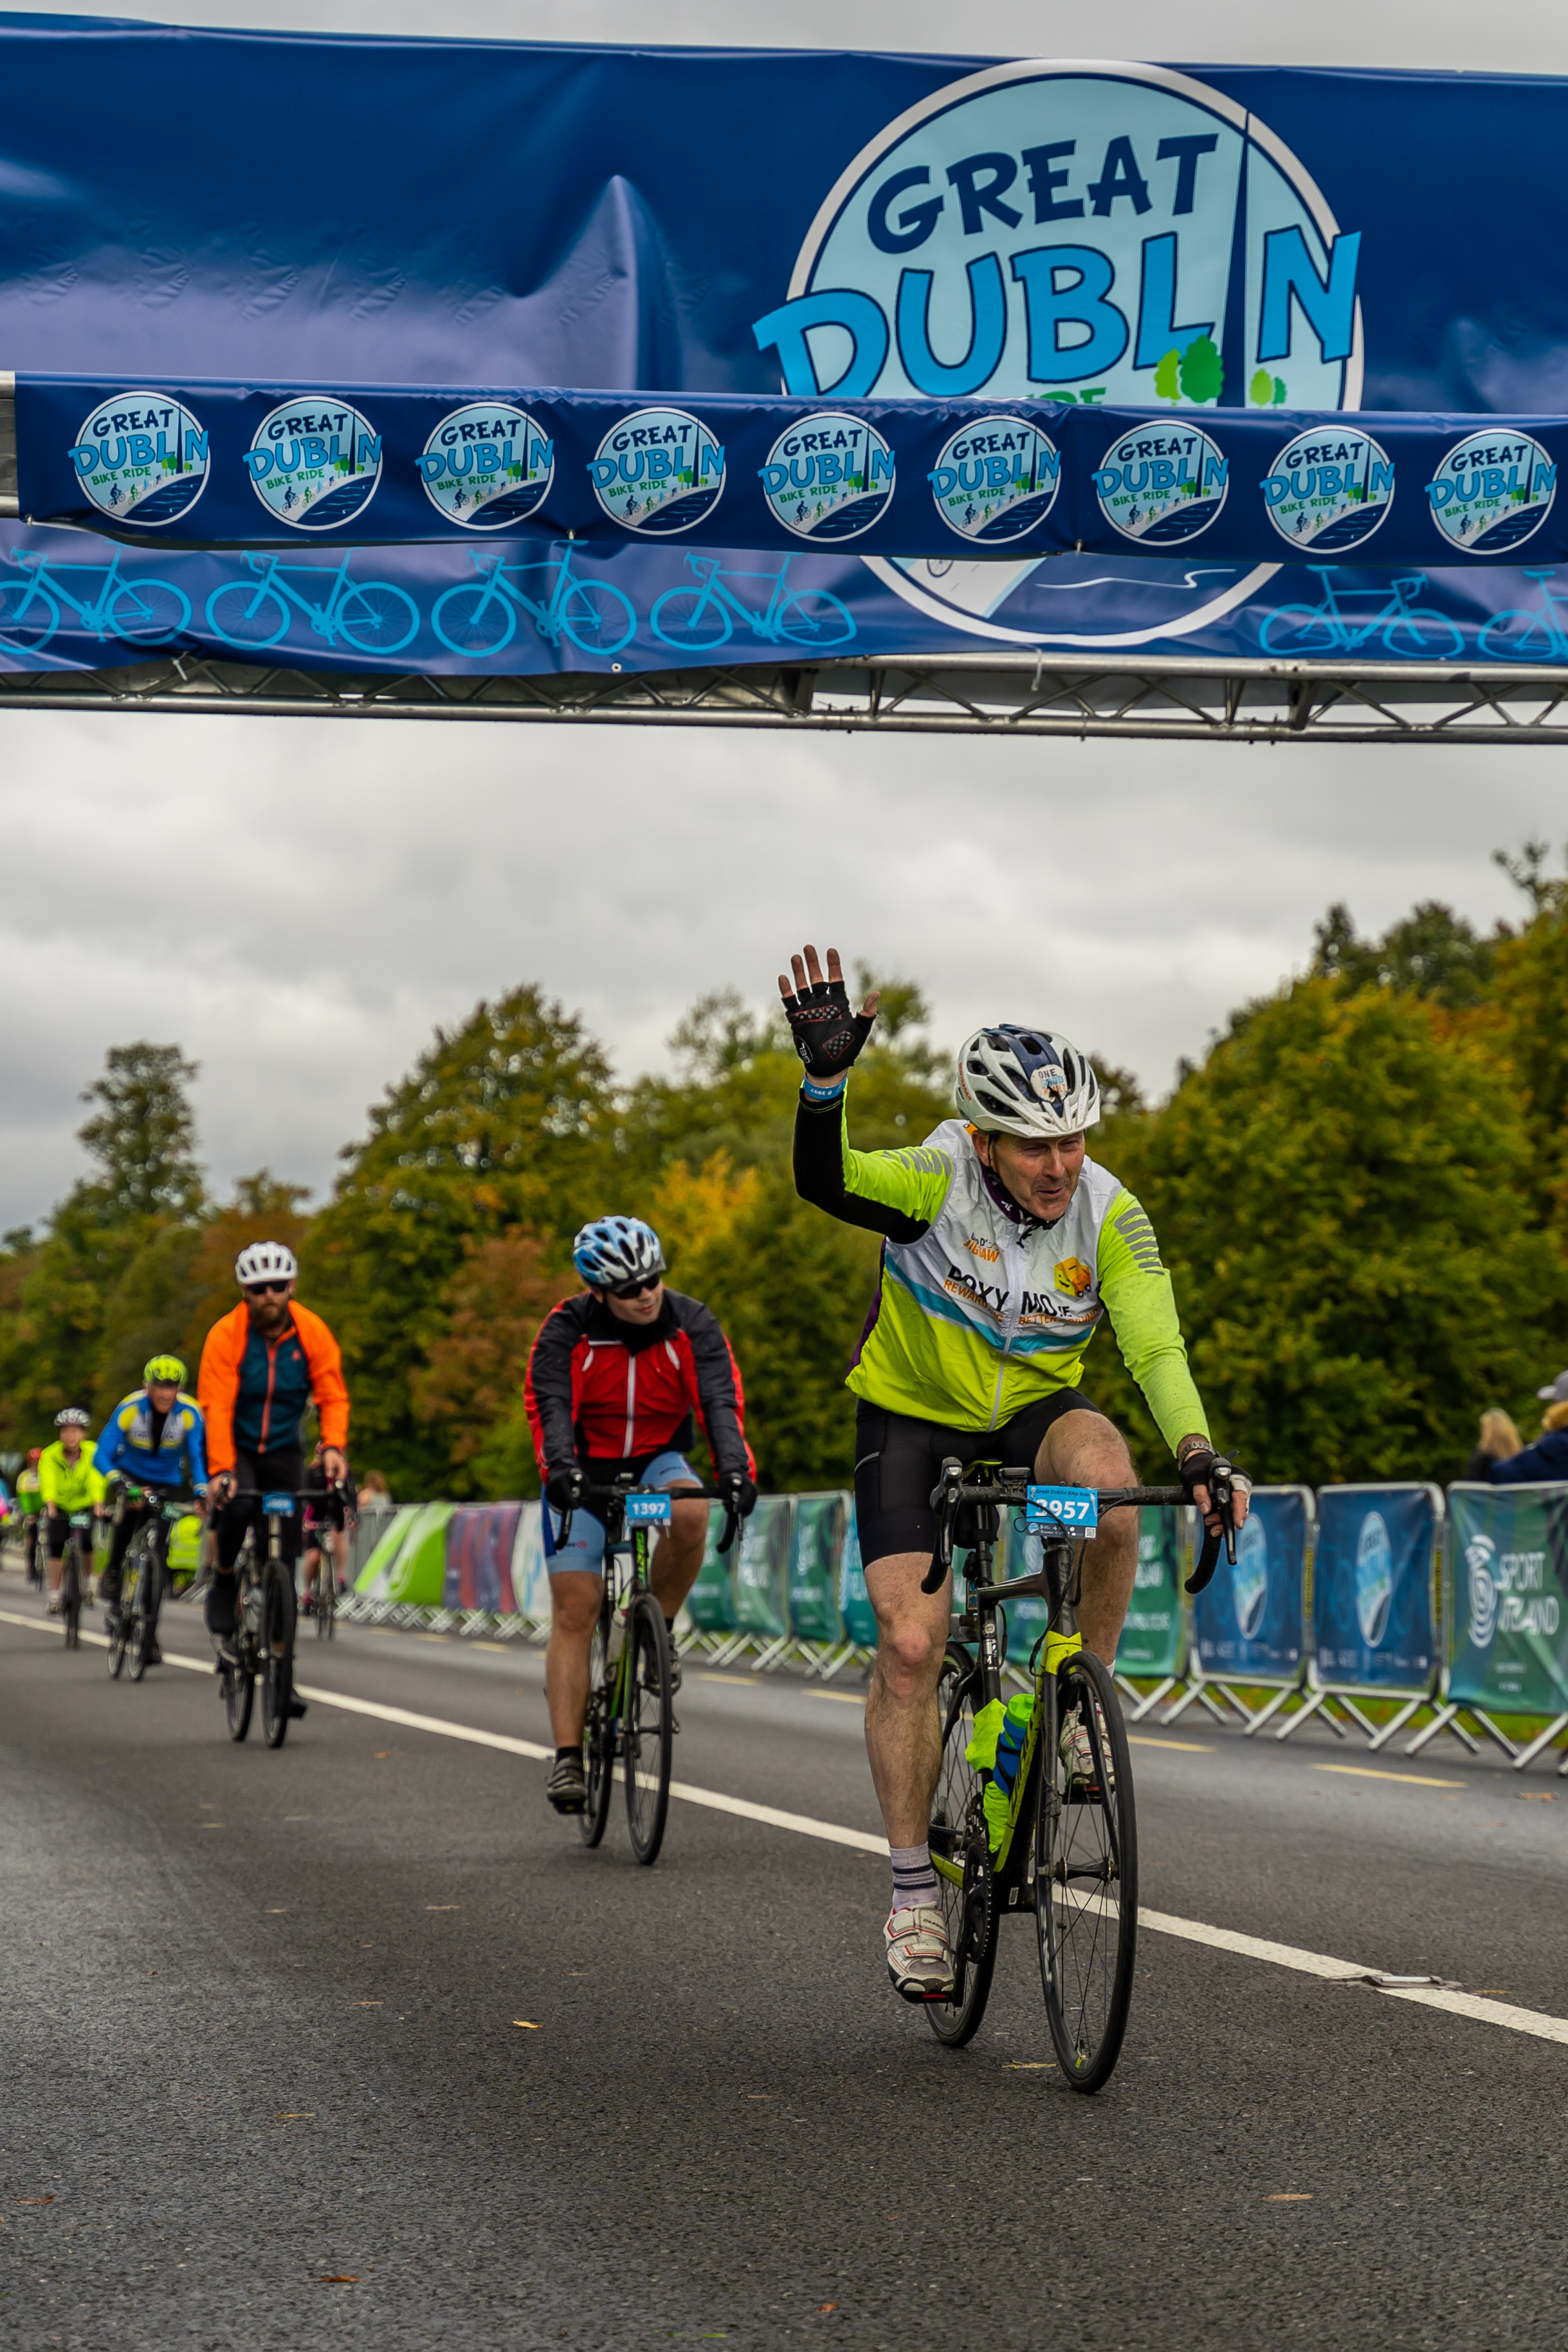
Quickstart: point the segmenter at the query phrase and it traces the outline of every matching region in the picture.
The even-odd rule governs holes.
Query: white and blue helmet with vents
[[[573,1263],[584,1282],[592,1287],[617,1291],[629,1284],[646,1282],[664,1275],[666,1264],[658,1237],[650,1226],[639,1219],[612,1214],[588,1223],[577,1233],[573,1244]]]
[[[1089,1059],[1064,1036],[1043,1028],[1000,1024],[977,1030],[964,1044],[959,1055],[954,1097],[959,1112],[978,1130],[1029,1138],[1060,1139],[1077,1135],[1100,1121],[1101,1103],[1098,1080]]]

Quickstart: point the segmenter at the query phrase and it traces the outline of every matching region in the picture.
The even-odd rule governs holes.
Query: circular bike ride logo
[[[1289,146],[1235,100],[1188,74],[1135,63],[1060,63],[1046,58],[992,67],[936,89],[871,139],[826,193],[776,307],[754,323],[759,342],[775,352],[784,389],[800,398],[966,397],[1169,407],[1175,431],[1213,404],[1354,409],[1362,394],[1363,329],[1355,286],[1361,248]],[[1126,530],[1145,555],[1131,617],[1127,586],[1090,559],[1005,557],[1004,541],[921,561],[868,559],[879,579],[926,614],[998,643],[1126,646],[1190,633],[1247,600],[1276,567],[1161,562],[1160,521],[1186,540],[1176,503],[1156,493],[1157,515]],[[1182,496],[1187,520],[1218,486]]]
[[[952,436],[941,452],[930,477],[937,510],[943,522],[962,537],[982,547],[1002,546],[1026,534],[1049,513],[1059,486],[1060,462],[1058,447],[1045,432],[1026,419],[1003,415],[986,417]]]
[[[1383,522],[1394,496],[1394,467],[1385,451],[1370,436],[1345,431],[1325,433],[1318,428],[1297,437],[1279,453],[1261,485],[1270,522],[1290,545],[1321,552],[1344,552],[1368,540]]]
[[[598,503],[611,520],[634,532],[655,536],[674,535],[692,529],[710,513],[723,493],[725,450],[705,425],[686,412],[652,406],[628,415],[606,433],[588,467]]]
[[[1223,509],[1228,487],[1228,462],[1214,442],[1197,428],[1162,425],[1122,437],[1110,446],[1092,478],[1099,503],[1107,520],[1126,536],[1154,547],[1177,546],[1198,536]]]
[[[1499,1589],[1496,1573],[1495,1546],[1489,1538],[1479,1534],[1467,1543],[1465,1552],[1469,1614],[1468,1639],[1473,1647],[1483,1649],[1490,1647],[1497,1628]]]
[[[84,494],[104,514],[144,527],[166,526],[189,513],[206,485],[209,464],[208,434],[192,411],[170,396],[141,389],[114,394],[89,414],[68,454]]]
[[[1434,520],[1451,544],[1468,553],[1494,553],[1512,550],[1531,537],[1547,517],[1554,501],[1557,467],[1542,446],[1527,435],[1502,428],[1474,432],[1446,453],[1426,489]]]
[[[1369,1648],[1379,1646],[1386,1632],[1393,1594],[1393,1553],[1386,1525],[1381,1514],[1372,1510],[1363,1519],[1358,1538],[1354,1573],[1354,1594],[1356,1615],[1363,1641]]]
[[[865,420],[844,413],[826,411],[810,415],[778,436],[761,472],[765,501],[777,520],[795,535],[822,543],[837,543],[862,534],[880,518],[891,499],[895,481],[895,456],[884,436]]]
[[[276,407],[259,423],[244,459],[256,494],[275,520],[302,530],[322,531],[350,524],[364,511],[379,483],[382,467],[382,438],[357,408],[326,396],[301,394]]]
[[[522,410],[508,404],[473,403],[449,413],[432,431],[416,463],[426,495],[445,519],[473,530],[498,530],[521,521],[543,503],[553,477],[554,453],[552,439]]]

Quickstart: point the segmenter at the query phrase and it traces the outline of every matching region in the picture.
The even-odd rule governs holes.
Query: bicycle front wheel
[[[1460,658],[1466,650],[1463,632],[1450,618],[1434,609],[1413,605],[1389,623],[1383,632],[1385,649],[1397,658],[1435,660]]]
[[[847,643],[857,635],[856,625],[847,607],[837,598],[826,592],[805,592],[794,593],[784,600],[776,620],[779,632],[788,642],[822,651]]]
[[[231,1740],[237,1744],[244,1742],[250,1727],[254,1698],[254,1677],[242,1664],[223,1668],[223,1683],[226,1726]]]
[[[156,1567],[156,1553],[147,1535],[138,1540],[131,1555],[136,1570],[127,1640],[132,1681],[139,1683],[145,1675],[152,1648]]]
[[[951,2048],[965,2045],[977,2032],[986,2009],[994,1967],[997,1930],[983,1783],[964,1753],[973,1735],[974,1697],[979,1685],[972,1654],[959,1643],[950,1641],[939,1678],[937,1699],[943,1737],[941,1769],[932,1807],[930,1839],[932,1858],[950,1864],[961,1874],[955,1880],[938,1871],[948,1937],[955,1960],[954,1992],[949,2000],[925,2002],[926,2016],[939,2040]]]
[[[585,1806],[577,1817],[580,1834],[585,1845],[592,1849],[601,1843],[607,1822],[614,1771],[613,1696],[606,1671],[608,1612],[607,1598],[593,1633],[590,1648],[590,1690],[584,1731],[584,1761],[586,1788]]]
[[[286,1739],[293,1696],[292,1673],[294,1628],[293,1593],[290,1579],[276,1562],[269,1563],[265,1581],[262,1623],[261,1692],[263,1729],[268,1748],[279,1749]]]
[[[214,591],[205,603],[205,619],[210,631],[225,644],[240,650],[263,650],[279,643],[287,635],[290,618],[288,602],[275,590],[242,580],[230,582]]]
[[[673,1708],[669,1644],[662,1611],[651,1593],[643,1592],[637,1600],[628,1625],[628,1655],[622,1743],[628,1828],[634,1853],[638,1863],[650,1866],[658,1857],[667,1824],[672,1758]]]
[[[79,1622],[81,1605],[81,1580],[79,1538],[73,1535],[68,1538],[65,1551],[61,1588],[64,1642],[68,1651],[79,1647]]]
[[[514,611],[506,598],[487,583],[472,583],[449,589],[437,598],[432,609],[431,623],[435,635],[448,650],[471,658],[485,658],[501,651],[512,637],[516,626]]]
[[[1047,2021],[1058,2062],[1070,2088],[1089,2095],[1105,2084],[1118,2061],[1130,2010],[1137,1928],[1137,1845],[1129,1745],[1110,1673],[1097,1656],[1083,1650],[1067,1660],[1047,1692],[1039,1771],[1036,1837],[1037,1925]],[[1091,1766],[1087,1777],[1062,1761],[1062,1738],[1080,1725],[1087,1733]]]
[[[1259,627],[1260,650],[1285,657],[1325,658],[1341,650],[1342,637],[1338,622],[1320,609],[1302,605],[1286,605],[1268,613]]]
[[[606,657],[621,650],[634,636],[637,621],[635,609],[622,592],[607,583],[576,580],[559,608],[562,626],[575,646],[584,652]]]
[[[346,643],[357,650],[371,654],[388,655],[400,651],[413,640],[419,625],[419,610],[411,596],[392,583],[368,582],[355,585],[342,599],[336,624]]]
[[[1479,631],[1477,650],[1488,660],[1502,659],[1545,663],[1552,661],[1555,648],[1555,634],[1538,614],[1516,608],[1498,612]]]
[[[701,651],[713,649],[727,642],[732,634],[732,624],[721,601],[705,588],[668,590],[654,604],[650,617],[651,632],[663,643],[678,649]]]
[[[113,593],[106,614],[110,632],[129,643],[166,644],[187,627],[192,614],[189,602],[183,591],[172,583],[154,579],[139,579],[129,575]]]

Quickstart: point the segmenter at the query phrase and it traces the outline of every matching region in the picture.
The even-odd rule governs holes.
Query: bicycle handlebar
[[[677,1488],[652,1488],[637,1486],[626,1476],[605,1485],[581,1478],[579,1488],[580,1501],[591,1496],[612,1504],[622,1503],[632,1494],[665,1494],[672,1502],[683,1499],[719,1499],[725,1507],[724,1529],[717,1549],[722,1557],[732,1549],[741,1521],[738,1495],[733,1489],[739,1481],[729,1481],[722,1486],[683,1486]],[[560,1548],[569,1541],[573,1519],[579,1504],[567,1507],[561,1514]]]
[[[938,1537],[930,1568],[922,1580],[921,1591],[931,1596],[939,1591],[952,1571],[954,1526],[958,1508],[964,1502],[1013,1506],[1026,1504],[1028,1486],[1037,1483],[1031,1473],[1023,1469],[1004,1469],[1001,1478],[994,1484],[964,1484],[961,1462],[951,1456],[943,1462],[942,1477],[931,1498],[931,1507],[941,1515]],[[1205,1589],[1216,1569],[1222,1540],[1230,1564],[1236,1561],[1235,1493],[1231,1474],[1216,1465],[1211,1486],[1211,1501],[1222,1518],[1222,1532],[1211,1532],[1205,1525],[1203,1545],[1193,1573],[1184,1586],[1190,1595]],[[1133,1486],[1098,1492],[1099,1511],[1134,1507],[1176,1507],[1191,1501],[1184,1486]],[[1070,1540],[1076,1531],[1063,1525],[1060,1535]]]

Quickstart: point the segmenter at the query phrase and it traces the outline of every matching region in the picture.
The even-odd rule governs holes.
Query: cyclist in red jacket
[[[733,1355],[717,1320],[702,1303],[664,1287],[665,1259],[656,1233],[640,1220],[610,1215],[584,1226],[574,1243],[574,1263],[590,1287],[555,1308],[541,1328],[531,1354],[524,1396],[545,1496],[543,1538],[552,1581],[552,1628],[546,1656],[546,1690],[557,1754],[546,1793],[558,1812],[581,1812],[586,1795],[582,1741],[589,1685],[591,1640],[601,1605],[605,1530],[598,1505],[583,1491],[630,1470],[638,1484],[679,1494],[700,1485],[685,1456],[700,1414],[721,1488],[729,1486],[745,1517],[755,1504],[754,1464],[744,1435],[742,1388]],[[709,1517],[705,1500],[674,1501],[670,1526],[655,1546],[649,1570],[651,1587],[670,1625],[700,1569]],[[567,1511],[573,1513],[570,1540],[563,1546],[560,1532]]]

